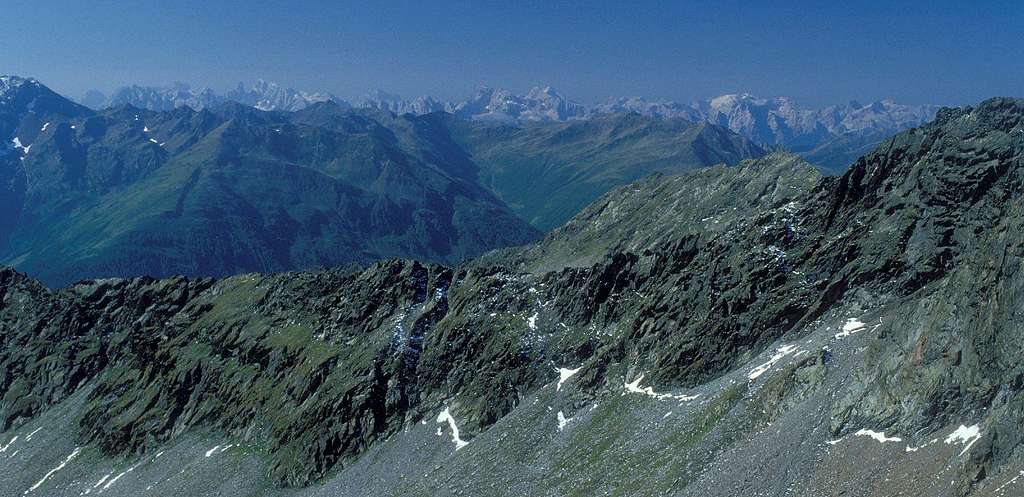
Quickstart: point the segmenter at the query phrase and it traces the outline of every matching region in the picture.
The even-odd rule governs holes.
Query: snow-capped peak
[[[5,98],[9,98],[10,93],[26,85],[34,85],[38,86],[39,82],[33,78],[24,78],[17,76],[0,76],[0,97]]]

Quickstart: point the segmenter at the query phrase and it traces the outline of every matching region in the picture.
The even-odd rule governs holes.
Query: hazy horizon
[[[723,94],[748,92],[762,97],[787,96],[808,107],[889,98],[905,104],[971,104],[991,96],[1024,94],[1024,66],[1018,62],[1024,51],[1024,3],[986,1],[965,6],[944,2],[917,2],[894,7],[869,0],[829,6],[804,1],[780,7],[729,2],[691,2],[669,5],[642,2],[633,6],[601,1],[583,8],[535,3],[446,2],[428,6],[410,2],[362,5],[315,1],[296,6],[258,0],[242,8],[186,0],[170,5],[136,5],[126,8],[113,2],[86,4],[64,1],[43,3],[14,0],[3,15],[12,16],[7,48],[0,57],[0,72],[34,77],[73,99],[93,88],[106,93],[125,85],[164,86],[176,81],[220,91],[261,78],[301,90],[327,92],[350,100],[377,89],[407,97],[429,95],[442,100],[458,100],[484,85],[524,92],[534,86],[550,86],[584,104],[619,95],[688,102]]]

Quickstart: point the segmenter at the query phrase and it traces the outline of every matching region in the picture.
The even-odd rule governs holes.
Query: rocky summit
[[[493,252],[454,266],[395,260],[344,269],[208,278],[87,280],[56,290],[10,268],[0,274],[0,495],[230,495],[234,496],[637,495],[717,496],[796,495],[1024,496],[1024,334],[1020,334],[1024,289],[1024,100],[991,99],[973,108],[942,108],[932,123],[890,137],[841,176],[824,178],[801,158],[781,153],[677,176],[653,176],[609,191],[535,244]],[[236,140],[256,132],[239,128]]]

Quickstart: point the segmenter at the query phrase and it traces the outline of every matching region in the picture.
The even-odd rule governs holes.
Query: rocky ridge
[[[783,154],[681,177],[654,178],[611,192],[533,247],[496,254],[453,268],[393,260],[362,269],[238,276],[221,280],[92,280],[55,292],[12,270],[0,272],[1,420],[7,446],[56,405],[79,402],[67,423],[79,441],[99,447],[103,458],[124,457],[142,471],[162,466],[151,455],[205,429],[229,440],[195,457],[204,464],[226,444],[237,462],[258,454],[276,485],[303,486],[318,481],[344,495],[501,495],[510,490],[538,495],[634,494],[727,495],[841,489],[849,495],[875,495],[882,490],[931,495],[1010,495],[1019,489],[1022,352],[1019,332],[1021,213],[1024,101],[994,98],[974,108],[941,110],[934,122],[890,139],[841,177],[819,179],[809,165]],[[422,473],[361,481],[377,474],[364,460],[396,469],[400,452]],[[40,483],[77,493],[78,480],[57,476]],[[269,487],[244,491],[245,495],[292,492]],[[156,485],[186,485],[171,475]],[[688,199],[706,194],[717,200],[702,204]]]

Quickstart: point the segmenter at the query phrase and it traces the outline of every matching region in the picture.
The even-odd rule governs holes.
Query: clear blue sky
[[[407,96],[429,94],[444,98],[462,97],[481,85],[503,86],[519,92],[546,83],[586,103],[614,95],[637,95],[684,100],[742,91],[765,95],[788,95],[810,105],[890,97],[908,103],[972,103],[992,95],[1024,96],[1024,1],[957,2],[818,1],[810,2],[650,2],[640,1],[562,2],[418,1],[414,2],[262,1],[233,2],[207,1],[4,0],[0,15],[3,30],[0,73],[34,76],[52,87],[75,97],[91,87],[106,91],[126,83],[163,84],[179,80],[220,89],[260,77],[303,89],[330,91],[349,98],[378,87]]]

